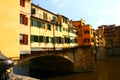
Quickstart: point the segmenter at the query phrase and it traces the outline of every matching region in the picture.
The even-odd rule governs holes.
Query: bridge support
[[[93,48],[89,47],[80,47],[76,49],[74,55],[75,53],[74,58],[74,71],[77,72],[84,72],[95,71],[95,54],[93,50]]]

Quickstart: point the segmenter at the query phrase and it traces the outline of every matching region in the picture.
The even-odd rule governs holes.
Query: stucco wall
[[[19,13],[20,9],[19,4],[20,6],[19,2],[20,4],[19,0],[4,0],[0,1],[0,7],[1,5],[0,9],[1,13],[0,11],[0,51],[6,56],[12,58],[10,57],[18,58],[19,56],[20,51],[19,36],[20,25],[19,20]]]

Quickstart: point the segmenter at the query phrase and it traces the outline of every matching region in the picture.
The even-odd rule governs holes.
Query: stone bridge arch
[[[55,51],[32,51],[31,54],[22,54],[20,57],[20,61],[18,62],[22,63],[26,61],[28,61],[32,59],[38,58],[41,57],[50,56],[54,57],[53,56],[57,57],[56,56],[65,58],[66,59],[73,63],[74,63],[74,61],[73,52],[66,50],[61,50],[57,51],[53,52]]]
[[[54,71],[61,71],[65,72],[70,71],[68,72],[73,71],[74,67],[74,61],[73,54],[70,50],[70,52],[65,50],[61,50],[59,51],[54,51],[56,52],[52,51],[34,51],[30,54],[26,54],[22,55],[20,59],[20,63],[22,63],[26,61],[31,61],[29,62],[33,65],[30,66],[35,65],[40,67],[36,67],[39,68],[42,70],[46,70],[51,71],[49,70]]]

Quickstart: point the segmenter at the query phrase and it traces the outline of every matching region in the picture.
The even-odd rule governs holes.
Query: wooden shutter
[[[25,7],[25,0],[20,0],[20,6]]]
[[[31,23],[32,27],[33,26],[33,22],[34,20],[32,18]]]
[[[55,37],[52,38],[52,43],[55,43]]]
[[[31,42],[34,42],[34,35],[31,35]]]
[[[28,25],[28,18],[26,17],[24,17],[24,24],[27,25]]]
[[[23,42],[26,46],[28,43],[28,35],[24,34],[23,37],[24,41]]]
[[[43,42],[43,36],[39,36],[39,42]]]

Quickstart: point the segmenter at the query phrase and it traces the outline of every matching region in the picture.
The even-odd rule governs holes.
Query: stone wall
[[[75,56],[74,67],[74,71],[77,72],[85,72],[94,71],[95,69],[95,58],[94,54],[95,56],[93,49],[90,47],[79,47],[75,52]]]
[[[106,51],[107,56],[116,56],[120,55],[120,47],[108,47],[107,46]]]
[[[105,46],[98,46],[100,47],[96,47],[96,59],[105,59],[106,57],[106,50]]]

